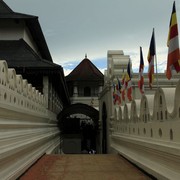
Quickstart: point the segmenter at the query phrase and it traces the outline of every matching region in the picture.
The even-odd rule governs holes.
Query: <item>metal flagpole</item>
[[[157,88],[159,88],[158,74],[157,65],[157,59],[156,50],[155,37],[155,32],[153,27],[154,40],[155,56],[155,60],[156,72],[156,77],[157,81],[156,79],[157,84]]]

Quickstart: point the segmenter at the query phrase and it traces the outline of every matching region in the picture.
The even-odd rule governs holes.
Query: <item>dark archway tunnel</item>
[[[99,111],[88,105],[80,103],[76,103],[78,104],[73,104],[63,109],[61,112],[58,116],[58,125],[61,132],[61,136],[63,137],[63,145],[64,153],[81,153],[84,151],[88,152],[92,149],[96,151],[97,151],[97,145],[99,141],[99,130],[99,122],[98,124],[99,118]]]

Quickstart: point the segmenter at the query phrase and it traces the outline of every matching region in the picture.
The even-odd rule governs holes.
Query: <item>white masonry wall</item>
[[[116,81],[117,77],[120,75],[120,71],[115,68],[121,68],[120,62],[124,55],[120,52],[115,51],[114,53],[117,57],[117,53],[122,56],[117,64],[113,59],[113,51],[111,51],[111,60],[108,58],[109,65],[107,71],[110,73],[105,73],[105,85],[101,94],[100,95],[100,120],[102,124],[103,111],[102,113],[103,103],[106,107],[107,111],[107,132],[108,136],[107,140],[108,144],[108,152],[114,153],[119,153],[144,170],[158,179],[167,179],[180,180],[180,79],[180,75],[178,74],[169,81],[165,78],[165,74],[160,73],[159,80],[159,88],[156,87],[151,90],[145,91],[145,95],[133,96],[133,101],[129,102],[128,101],[124,102],[120,105],[114,105],[112,95],[113,90],[112,83]],[[137,86],[138,76],[136,75],[132,80],[136,86],[133,90],[139,91]],[[124,61],[122,61],[122,66],[124,65]],[[123,60],[127,59],[126,55]],[[115,73],[119,71],[119,74]]]
[[[159,179],[180,179],[180,80],[175,88],[160,88],[156,91],[154,95],[144,95],[141,99],[137,100],[133,100],[131,103],[127,103],[123,106],[114,106],[114,114],[110,120],[111,128],[111,136],[110,145],[112,149],[124,156],[131,161],[136,164],[143,169],[154,176]]]
[[[15,179],[21,175],[24,172],[39,158],[43,155],[47,153],[58,153],[60,144],[60,133],[57,124],[56,114],[51,112],[46,109],[46,100],[42,94],[38,91],[30,84],[28,84],[27,80],[23,79],[21,75],[17,75],[14,69],[8,69],[6,61],[0,61],[0,179]]]

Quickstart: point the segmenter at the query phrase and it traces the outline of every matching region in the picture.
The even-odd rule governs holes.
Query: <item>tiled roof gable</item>
[[[66,77],[67,82],[68,81],[82,81],[80,80],[85,81],[96,81],[103,80],[103,75],[91,61],[87,58],[83,59],[79,65]]]

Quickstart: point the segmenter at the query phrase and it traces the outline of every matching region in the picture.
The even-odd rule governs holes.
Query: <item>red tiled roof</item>
[[[89,59],[85,58],[86,59],[83,59],[79,65],[67,76],[66,77],[66,81],[103,81],[104,77],[103,75],[97,68]]]

